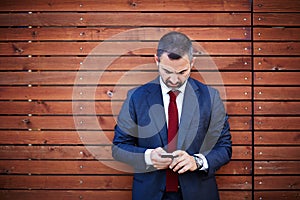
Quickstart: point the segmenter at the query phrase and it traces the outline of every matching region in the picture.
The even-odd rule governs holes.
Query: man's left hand
[[[169,166],[169,168],[173,170],[174,172],[178,172],[180,174],[184,173],[187,171],[194,171],[198,168],[197,167],[194,157],[189,155],[187,152],[180,150],[176,150],[178,151],[174,151],[173,154],[175,157],[172,162]]]

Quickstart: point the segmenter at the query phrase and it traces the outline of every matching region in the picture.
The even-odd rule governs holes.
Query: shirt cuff
[[[151,156],[150,158],[151,154],[151,152],[155,149],[147,149],[145,152],[144,157],[146,164],[146,165],[150,166],[148,165],[153,165],[152,161],[151,160]]]
[[[203,163],[203,167],[199,170],[207,171],[209,167],[208,164],[207,160],[203,154],[194,154],[197,156],[202,159]]]

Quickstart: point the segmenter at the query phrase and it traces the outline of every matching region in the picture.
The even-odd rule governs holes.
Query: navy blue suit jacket
[[[205,200],[214,200],[219,198],[217,186],[214,174],[220,167],[229,162],[232,153],[231,144],[231,136],[229,130],[229,126],[223,103],[217,90],[203,84],[189,77],[184,95],[182,111],[178,133],[178,138],[177,149],[184,150],[191,155],[199,153],[204,154],[208,162],[209,168],[207,172],[199,171],[189,172],[179,175],[179,180],[184,200],[190,200],[198,199]],[[156,170],[152,167],[147,166],[144,159],[144,152],[148,149],[154,149],[158,147],[167,148],[167,128],[159,79],[158,78],[150,82],[129,92],[127,97],[120,112],[115,130],[115,136],[113,142],[112,152],[113,156],[116,160],[124,162],[133,166],[135,170],[133,182],[133,199],[140,200],[161,200],[165,189],[166,175],[165,170]]]

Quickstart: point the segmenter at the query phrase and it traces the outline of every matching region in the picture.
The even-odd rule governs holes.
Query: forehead
[[[173,59],[173,60],[168,57],[167,53],[164,53],[160,58],[160,64],[161,64],[163,68],[167,69],[171,69],[177,71],[185,70],[186,68],[190,66],[190,62],[188,56],[189,55],[186,55],[179,59]]]

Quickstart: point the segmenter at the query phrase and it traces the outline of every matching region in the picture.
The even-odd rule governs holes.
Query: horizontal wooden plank
[[[63,115],[84,114],[91,115],[95,113],[99,115],[114,115],[118,114],[120,110],[123,103],[118,101],[117,102],[113,101],[112,102],[106,101],[98,102],[83,102],[85,101],[77,102],[66,102],[40,101],[24,102],[4,101],[0,101],[0,114],[26,114],[26,115],[30,114],[37,115]],[[251,102],[225,102],[225,106],[229,115],[251,115]]]
[[[157,71],[153,72],[152,71],[146,72],[133,71],[125,72],[109,72],[111,71],[99,72],[92,71],[90,72],[0,72],[0,85],[75,85],[121,85],[135,85],[133,84],[141,85],[153,80],[159,75]],[[191,73],[191,77],[196,79],[206,84],[213,85],[251,85],[251,72],[216,72],[212,71],[210,72],[195,72]],[[286,74],[291,76],[291,80],[295,73],[290,74]]]
[[[299,190],[299,188],[300,176],[257,176],[255,177],[254,178],[254,189],[257,190]]]
[[[253,3],[253,8],[254,12],[299,12],[300,8],[300,2],[297,0],[288,0],[284,1],[284,3],[280,0],[254,0]]]
[[[255,130],[300,130],[300,125],[299,123],[300,117],[289,117],[291,116],[283,117],[260,117],[260,116],[254,118],[254,126]]]
[[[278,174],[282,175],[289,174],[299,174],[299,169],[300,161],[267,161],[269,162],[263,161],[256,161],[254,164],[254,173],[258,175],[267,175]]]
[[[36,189],[95,189],[131,189],[132,176],[39,176],[13,175],[9,176],[1,175],[0,180],[2,188],[6,189],[10,188],[11,189],[29,189],[27,188]]]
[[[83,144],[88,145],[94,144],[95,145],[106,145],[111,144],[114,136],[114,131],[27,131],[14,131],[2,130],[0,133],[1,137],[0,144],[43,144],[56,145],[58,144],[63,145],[70,144],[75,145],[79,145]],[[18,140],[15,139],[18,138]]]
[[[249,131],[231,131],[232,141],[233,144],[236,145],[251,145],[252,143],[252,133]],[[0,133],[1,135],[1,131]]]
[[[97,55],[142,55],[149,55],[153,56],[156,52],[157,42],[137,42],[133,41],[134,42],[66,42],[14,42],[0,43],[0,55],[21,55],[25,56],[32,55],[79,55],[83,56],[90,55],[96,56]],[[247,42],[237,42],[227,41],[225,42],[198,42],[195,52],[196,55],[250,55],[251,49],[251,43]]]
[[[83,87],[60,86],[50,87],[52,86],[46,87],[0,87],[0,99],[3,100],[53,100],[125,100],[126,96],[128,90],[134,88],[135,86],[128,87],[122,86],[118,87],[110,86],[86,87],[82,86]],[[219,90],[222,99],[231,100],[250,100],[251,96],[251,87],[245,86],[228,86],[224,87],[214,87]],[[299,93],[294,94],[296,97]]]
[[[29,200],[36,199],[51,200],[55,199],[60,200],[64,200],[85,199],[89,199],[93,200],[100,199],[113,200],[118,199],[122,200],[131,199],[132,197],[131,192],[132,194],[131,190],[86,190],[88,189],[82,190],[60,190],[62,189],[54,190],[2,190],[4,189],[0,190],[0,198],[3,200],[12,200],[10,199],[19,200]]]
[[[254,51],[254,55],[273,55],[300,55],[300,42],[255,42],[253,47]]]
[[[135,13],[121,12],[83,13],[67,12],[69,13],[56,12],[50,13],[46,12],[28,13],[27,14],[21,13],[2,13],[0,16],[0,24],[3,26],[100,26],[143,26],[143,27],[150,26],[249,26],[251,22],[251,17],[250,13],[199,13],[149,13],[145,13],[133,12]]]
[[[38,2],[31,0],[24,0],[22,4],[17,0],[3,0],[2,5],[0,11],[106,11],[172,11],[250,11],[251,5],[249,1],[245,0],[237,0],[239,1],[230,0],[225,2],[220,0],[212,2],[208,0],[200,0],[202,1],[194,0],[187,1],[173,0],[161,1],[157,0],[129,1],[120,0],[116,1],[103,0],[100,2],[92,0],[79,1],[75,0],[64,2],[57,0],[52,0],[50,4],[47,0],[41,0]]]
[[[251,199],[252,197],[251,191],[246,190],[244,191],[219,191],[220,199],[225,200],[240,200],[241,198],[244,199]]]
[[[1,33],[0,40],[9,41],[53,41],[51,40],[60,41],[65,41],[69,40],[74,41],[86,40],[90,41],[113,40],[126,40],[124,41],[133,40],[159,40],[165,32],[170,31],[178,31],[188,35],[191,39],[196,40],[251,40],[251,32],[249,27],[197,27],[169,28],[146,28],[142,29],[118,28],[120,27],[112,28],[94,28],[25,28],[0,28]]]
[[[114,190],[0,190],[0,198],[3,200],[12,200],[10,199],[19,200],[27,200],[36,199],[51,200],[55,199],[60,200],[71,200],[79,198],[84,199],[98,200],[97,199],[113,200],[117,199],[122,200],[127,200],[132,198],[131,191],[127,190],[120,190],[122,191]],[[221,200],[238,200],[241,198],[247,199],[251,199],[251,191],[219,191]]]
[[[261,146],[256,146],[254,149],[254,159],[257,160],[265,160],[269,161],[282,160],[280,161],[287,160],[300,160],[300,146],[267,146],[269,147]]]
[[[254,57],[254,63],[253,61],[254,66],[254,70],[270,70],[274,71],[280,70],[278,71],[284,70],[282,71],[289,70],[300,70],[300,64],[299,66],[300,58],[298,57]]]
[[[123,163],[118,162],[114,161],[46,161],[20,160],[16,161],[12,160],[7,160],[3,161],[0,161],[0,170],[1,168],[0,174],[27,174],[34,175],[49,174],[47,175],[54,174],[60,175],[63,174],[69,174],[76,175],[80,174],[85,175],[90,174],[103,175],[126,174],[133,172],[133,169],[129,166]],[[236,164],[231,165],[237,169],[241,168],[239,163],[234,163]]]
[[[254,194],[255,199],[260,199],[258,198],[267,199],[276,199],[280,200],[295,199],[299,198],[299,191],[255,191]]]
[[[261,131],[255,131],[254,134],[254,143],[258,145],[298,145],[299,143],[300,137],[300,133],[298,132],[290,132],[292,131],[281,132],[269,131],[271,132]]]
[[[130,167],[122,163],[114,161],[51,161],[38,161],[30,160],[32,161],[20,160],[7,160],[3,161],[0,161],[0,174],[24,174],[39,175],[46,174],[48,175],[53,174],[59,175],[68,174],[85,175],[89,174],[91,175],[95,174],[99,175],[104,174],[108,175],[119,174],[127,174],[134,171]],[[236,175],[240,174],[251,174],[251,161],[232,161],[224,166],[219,170],[218,170],[217,174],[232,174]]]
[[[8,176],[0,176],[0,180],[2,184],[3,190],[8,188],[13,189],[62,189],[60,188],[69,189],[131,189],[132,176],[27,176],[19,175],[17,176],[13,175]],[[251,188],[251,177],[243,176],[221,176],[217,178],[218,185],[220,189],[238,189],[238,190]]]
[[[94,70],[133,70],[137,69],[152,70],[157,70],[157,66],[154,61],[153,57],[130,56],[130,57],[125,56],[105,57],[104,56],[98,57],[75,57],[70,56],[66,57],[60,56],[58,57],[52,56],[50,57],[0,57],[1,70],[26,70],[24,71],[33,70]],[[200,57],[195,57],[194,70],[220,70],[224,71],[235,70],[245,71],[246,70],[251,71],[251,57]],[[99,63],[108,63],[105,65],[99,65]]]
[[[7,146],[0,146],[0,159],[36,159],[43,160],[41,159],[58,160],[78,160],[82,159],[87,160],[93,160],[97,159],[102,161],[103,160],[112,160],[111,151],[111,145],[101,146],[33,146],[15,146],[9,145]],[[251,160],[252,154],[252,150],[251,146],[233,146],[233,152],[232,159]]]
[[[281,72],[275,71],[277,72],[255,72],[254,75],[254,84],[257,85],[277,85],[275,86],[284,85],[300,85],[300,81],[299,77],[300,73],[298,72]]]
[[[113,130],[116,123],[116,117],[108,116],[47,116],[0,116],[0,129],[22,129],[29,130],[27,129],[38,130],[100,130]],[[233,116],[229,119],[231,130],[251,130],[251,117]]]
[[[254,87],[254,96],[255,100],[300,100],[300,98],[299,87]]]
[[[273,26],[271,27],[277,26],[282,27],[295,26],[299,26],[300,24],[300,13],[254,13],[253,16],[253,22],[254,26]]]
[[[300,115],[300,102],[288,102],[282,101],[284,102],[255,102],[254,105],[254,114],[257,115],[296,115]]]
[[[300,29],[300,28],[295,28],[277,27],[274,28],[254,28],[253,31],[253,36],[255,41],[267,40],[274,41],[299,41],[300,39],[299,33]]]
[[[89,145],[93,144],[96,145],[111,144],[114,136],[114,132],[112,131],[52,131],[31,131],[25,130],[27,131],[16,131],[0,130],[0,134],[1,138],[0,140],[0,144],[32,144],[38,144],[42,145],[44,144],[53,145],[62,144],[60,145],[70,144],[75,145],[82,144]],[[231,131],[232,139],[232,144],[243,145],[251,145],[252,141],[251,131]],[[15,139],[18,138],[18,140]]]

